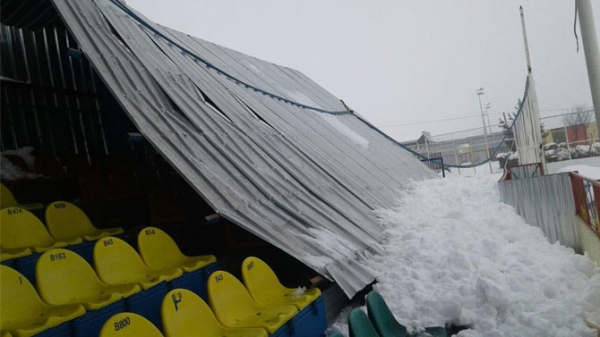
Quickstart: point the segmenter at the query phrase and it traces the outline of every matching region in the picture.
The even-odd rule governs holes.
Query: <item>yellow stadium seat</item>
[[[12,193],[5,185],[0,183],[0,210],[9,207],[21,207],[29,210],[33,210],[42,209],[43,205],[39,203],[29,204],[20,204],[14,197]]]
[[[3,331],[2,336],[26,337],[35,335],[43,331],[56,326],[85,314],[84,306],[78,305],[50,306],[42,302],[32,284],[22,275],[13,269],[2,265],[0,268],[0,325]]]
[[[46,222],[50,233],[54,237],[61,240],[67,240],[75,237],[79,237],[87,241],[94,241],[106,236],[116,235],[123,233],[123,229],[119,228],[99,229],[93,226],[87,215],[78,207],[69,202],[61,201],[57,201],[47,206],[45,213]]]
[[[99,309],[139,292],[140,288],[137,284],[119,285],[108,285],[99,280],[91,266],[81,257],[75,253],[65,249],[58,248],[47,251],[41,255],[36,265],[35,273],[38,292],[45,302],[52,305],[75,304],[81,304],[88,310]]]
[[[82,241],[78,238],[70,242],[57,241],[51,237],[43,223],[34,215],[28,211],[18,207],[11,207],[0,210],[0,246],[2,249],[2,261],[6,260],[6,257],[12,258],[17,257],[13,252],[24,249],[29,249],[33,252],[40,253],[53,248],[64,247],[70,244],[74,244]]]
[[[137,283],[144,291],[163,281],[169,281],[183,275],[181,269],[175,268],[160,270],[150,270],[144,263],[139,255],[131,246],[121,239],[114,237],[105,237],[96,242],[93,253],[95,269],[100,279],[104,282],[112,285]]]
[[[0,331],[0,337],[13,337],[13,336],[10,332],[6,331]]]
[[[163,326],[165,337],[210,337],[214,336],[223,337],[267,337],[267,331],[261,328],[233,329],[225,327],[219,323],[208,305],[196,294],[186,289],[174,289],[167,294],[164,299],[161,306],[161,311]]]
[[[204,267],[209,264],[216,262],[216,257],[212,255],[196,256],[187,256],[182,253],[173,239],[165,232],[155,227],[145,227],[138,235],[138,248],[141,256],[146,265],[151,269],[156,270],[169,269],[175,267],[180,268],[186,272],[194,271]]]
[[[123,312],[115,315],[108,319],[100,331],[99,337],[163,337],[159,329],[144,317],[134,313],[128,312]]]
[[[242,276],[245,286],[256,303],[263,305],[295,305],[300,311],[317,299],[322,294],[318,288],[314,288],[307,290],[300,294],[296,289],[284,287],[279,281],[272,269],[261,259],[254,257],[247,257],[242,264]]]
[[[216,271],[209,276],[208,285],[208,295],[211,308],[221,324],[229,328],[263,328],[270,334],[274,333],[288,321],[298,312],[296,307],[292,305],[280,306],[263,306],[256,303],[251,297],[242,283],[229,273],[222,271]]]

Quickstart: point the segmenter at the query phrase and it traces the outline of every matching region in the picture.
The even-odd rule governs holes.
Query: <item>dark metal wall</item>
[[[1,121],[2,125],[1,146],[2,150],[33,146],[38,154],[49,154],[63,160],[74,154],[83,154],[89,158],[97,154],[107,154],[108,150],[104,127],[106,115],[102,108],[103,102],[101,92],[103,85],[99,80],[90,64],[80,52],[74,40],[62,25],[39,29],[33,32],[0,24],[1,61]]]

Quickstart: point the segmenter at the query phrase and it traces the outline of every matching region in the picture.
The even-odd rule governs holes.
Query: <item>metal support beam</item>
[[[595,27],[591,0],[576,0],[577,8],[579,17],[582,40],[590,85],[591,92],[595,113],[597,130],[600,130],[600,55]]]

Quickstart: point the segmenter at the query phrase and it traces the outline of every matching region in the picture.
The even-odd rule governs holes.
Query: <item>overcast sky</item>
[[[390,135],[402,141],[418,138],[423,130],[430,131],[433,135],[480,127],[482,123],[476,89],[484,87],[483,103],[491,103],[490,120],[495,125],[501,112],[511,111],[523,93],[526,76],[525,54],[519,12],[519,5],[524,6],[533,69],[542,117],[554,115],[579,105],[592,106],[583,48],[577,53],[573,30],[575,6],[575,0],[499,0],[495,1],[461,0],[394,1],[388,0],[207,0],[199,1],[179,0],[127,0],[128,4],[151,19],[161,24],[268,61],[300,70]],[[600,31],[600,2],[593,0],[596,32]]]

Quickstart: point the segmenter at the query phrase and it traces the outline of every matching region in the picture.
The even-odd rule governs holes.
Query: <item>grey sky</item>
[[[438,134],[483,126],[475,89],[485,87],[484,103],[491,102],[490,121],[495,125],[501,112],[512,111],[518,97],[522,97],[526,76],[525,59],[518,5],[524,6],[532,61],[542,117],[565,112],[552,110],[592,105],[583,49],[577,54],[573,27],[575,7],[574,0],[499,0],[495,1],[459,0],[446,1],[338,0],[207,0],[201,1],[179,0],[127,0],[128,4],[156,22],[201,38],[265,60],[300,70],[345,102],[378,127],[468,116],[474,117],[459,120],[382,128],[391,136],[401,141],[419,138],[422,129]],[[600,2],[593,0],[596,32],[600,31]]]

